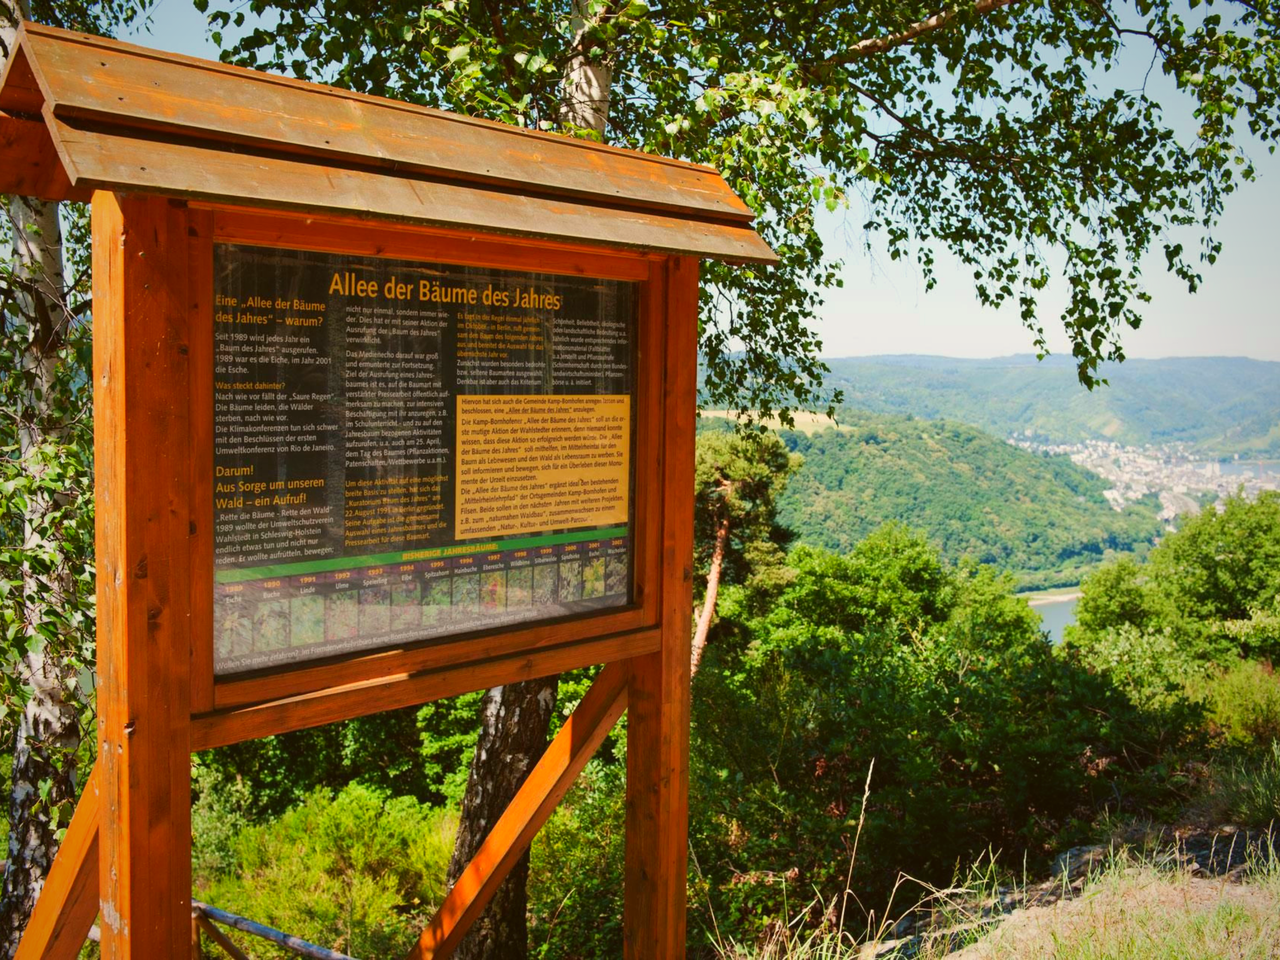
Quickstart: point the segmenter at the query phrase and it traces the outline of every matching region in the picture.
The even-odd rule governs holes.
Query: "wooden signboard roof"
[[[87,199],[95,189],[143,192],[201,200],[324,212],[670,252],[737,261],[774,262],[778,258],[752,229],[753,214],[713,168],[500,124],[25,22],[0,84],[0,193],[21,193],[49,199]]]

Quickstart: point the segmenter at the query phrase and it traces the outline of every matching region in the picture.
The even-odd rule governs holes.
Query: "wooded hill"
[[[974,424],[1001,438],[1030,431],[1036,438],[1057,443],[1106,438],[1129,446],[1183,441],[1209,456],[1280,457],[1280,363],[1234,358],[1133,359],[1099,368],[1110,384],[1088,392],[1078,383],[1072,358],[1052,356],[1039,363],[1031,355],[981,360],[909,356],[829,359],[828,386],[843,391],[846,409],[879,413],[910,414],[931,419],[948,418]]]
[[[810,432],[780,431],[786,445],[805,459],[779,503],[779,520],[801,543],[846,553],[886,521],[897,520],[924,532],[949,561],[967,557],[1013,572],[1024,587],[1072,584],[1110,553],[1146,552],[1162,529],[1154,496],[1117,513],[1102,497],[1108,483],[1064,457],[1030,453],[974,427],[952,421],[857,412],[835,427],[816,427]],[[729,429],[728,421],[704,416],[703,430]]]

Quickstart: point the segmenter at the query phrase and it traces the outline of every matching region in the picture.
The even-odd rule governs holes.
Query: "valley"
[[[844,394],[835,422],[819,414],[797,412],[792,427],[767,423],[804,462],[779,503],[779,519],[801,543],[845,553],[882,523],[896,521],[924,532],[950,562],[968,559],[1013,573],[1022,590],[1070,586],[1110,556],[1143,555],[1180,521],[1240,490],[1250,499],[1280,483],[1280,364],[1233,358],[1130,360],[1104,370],[1110,384],[1088,392],[1077,381],[1069,358],[1015,357],[975,360],[916,356],[829,359],[828,386]],[[704,410],[700,430],[730,429],[730,413]]]

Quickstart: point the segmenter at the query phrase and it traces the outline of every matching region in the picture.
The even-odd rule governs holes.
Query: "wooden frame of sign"
[[[446,129],[450,116],[27,24],[0,83],[0,192],[29,192],[47,199],[92,199],[100,755],[17,954],[21,959],[75,957],[96,915],[105,959],[191,956],[190,752],[599,664],[606,666],[499,820],[410,955],[419,958],[448,956],[624,710],[628,711],[625,956],[641,960],[682,957],[685,943],[692,506],[699,259],[702,255],[768,261],[773,255],[749,228],[750,215],[712,171],[492,125]],[[326,618],[313,638],[291,620],[292,641],[243,650],[237,638],[265,636],[271,624],[220,609],[219,579],[265,585],[254,610],[290,611],[271,591],[300,570],[298,594],[329,618],[309,588],[315,565],[263,565],[217,545],[220,530],[239,530],[242,502],[216,510],[222,477],[253,475],[252,466],[214,469],[226,423],[216,418],[232,385],[218,380],[228,355],[249,364],[252,350],[216,356],[215,319],[234,322],[214,275],[218,249],[264,251],[287,265],[337,258],[455,277],[455,267],[634,290],[625,561],[620,548],[592,569],[600,579],[616,559],[628,585],[597,603],[583,599],[585,578],[563,604],[511,615],[507,586],[524,553],[501,550],[516,529],[492,527],[472,513],[496,567],[515,564],[493,582],[506,620],[478,616],[427,636],[417,607],[407,609],[414,627],[389,634],[387,610],[395,607],[372,577],[369,623],[381,624],[376,642],[353,646]],[[520,190],[435,158],[411,175],[421,143],[386,158],[392,169],[319,147],[315,138],[369,130],[386,110],[406,110],[439,155],[454,144],[451,138],[486,140],[490,168],[504,163],[494,150],[518,138],[508,179],[526,178]],[[178,95],[191,85],[258,103],[271,84],[269,108],[242,107],[236,133],[197,127],[208,105]],[[302,126],[319,98],[360,114],[361,122],[316,130]],[[442,553],[402,551],[357,559],[397,564],[417,605],[414,559]],[[467,223],[443,222],[423,194],[445,189],[466,211]],[[457,521],[461,540],[461,479],[423,511]],[[419,217],[396,217],[397,190],[419,199]],[[341,551],[316,538],[312,552],[343,568]],[[323,487],[320,474],[284,470],[300,487]],[[618,536],[590,522],[578,538]],[[263,124],[283,140],[253,139],[248,132]],[[318,183],[348,185],[302,200]],[[322,305],[296,322],[320,326]],[[344,617],[352,597],[333,592]],[[334,271],[334,289],[354,289]]]

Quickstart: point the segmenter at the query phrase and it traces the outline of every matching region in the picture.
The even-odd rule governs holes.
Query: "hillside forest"
[[[1208,457],[1274,458],[1280,454],[1280,430],[1274,413],[1280,405],[1278,364],[1239,357],[1203,357],[1129,360],[1101,365],[1099,374],[1109,382],[1106,390],[1081,391],[1069,358],[1023,355],[980,360],[922,356],[888,356],[829,360],[828,386],[842,391],[847,412],[910,415],[932,419],[949,419],[971,424],[1001,439],[1015,435],[1066,444],[1101,439],[1133,446],[1177,444]]]
[[[1100,477],[1062,455],[1046,455],[1023,450],[976,428],[953,421],[849,411],[837,423],[817,424],[811,431],[783,430],[779,435],[790,452],[800,455],[800,465],[778,500],[778,520],[804,544],[844,553],[885,523],[896,520],[926,532],[944,557],[956,562],[963,557],[1012,573],[1023,589],[1076,585],[1084,574],[1110,556],[1146,553],[1166,527],[1158,518],[1160,506],[1154,493],[1117,512],[1102,495],[1109,485]],[[709,417],[703,419],[703,431],[730,431],[728,420]]]

